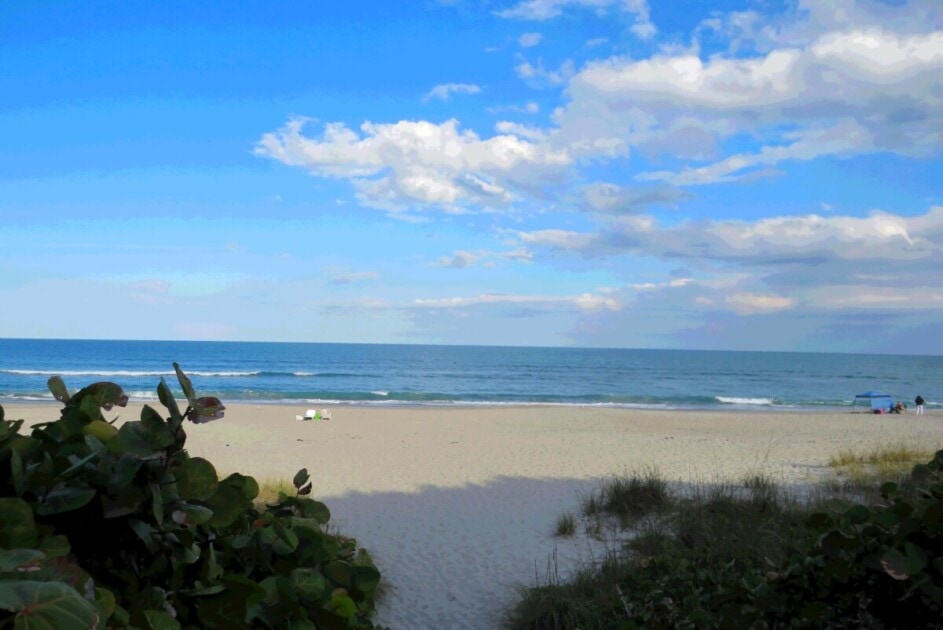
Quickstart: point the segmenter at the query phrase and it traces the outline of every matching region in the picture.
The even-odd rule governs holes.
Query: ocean
[[[231,403],[321,405],[467,405],[552,404],[650,408],[785,410],[850,408],[856,393],[880,390],[909,405],[919,393],[930,409],[943,407],[943,357],[765,352],[408,345],[305,343],[0,339],[0,402],[53,401],[45,383],[51,375],[60,375],[72,392],[96,381],[111,381],[121,385],[133,401],[157,400],[156,389],[162,377],[175,392],[180,392],[171,363],[178,362],[191,379],[198,395],[212,395]]]

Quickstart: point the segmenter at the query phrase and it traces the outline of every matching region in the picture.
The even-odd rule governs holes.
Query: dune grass
[[[554,535],[558,537],[570,537],[576,534],[577,527],[577,523],[575,514],[569,510],[560,515],[557,519],[554,531]]]
[[[917,463],[926,461],[932,458],[934,453],[934,449],[899,442],[895,444],[875,446],[865,451],[856,451],[852,449],[844,449],[829,458],[828,465],[833,468],[839,468],[865,465],[879,467],[897,467],[902,466],[908,469]]]
[[[291,479],[286,478],[257,480],[259,487],[259,493],[255,500],[255,504],[273,504],[277,502],[280,494],[291,496],[296,496],[296,489],[293,484]]]
[[[555,570],[533,587],[521,589],[517,604],[506,614],[505,627],[512,629],[556,629],[636,627],[640,619],[656,626],[674,618],[679,624],[695,622],[692,627],[714,627],[710,618],[683,617],[707,610],[704,600],[724,595],[708,594],[715,584],[761,585],[774,568],[804,555],[818,537],[806,524],[814,512],[840,513],[853,503],[879,498],[879,485],[890,480],[907,487],[912,466],[933,459],[932,451],[901,444],[873,448],[865,452],[843,451],[828,459],[834,476],[801,493],[783,487],[767,476],[758,473],[737,481],[719,481],[674,487],[653,468],[610,478],[595,491],[579,500],[581,515],[589,536],[601,529],[601,519],[622,528],[624,544],[592,563],[581,567],[564,581]],[[572,529],[568,512],[566,529]]]

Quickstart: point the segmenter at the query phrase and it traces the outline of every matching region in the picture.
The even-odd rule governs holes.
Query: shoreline
[[[519,401],[444,401],[438,402],[394,401],[375,401],[303,400],[295,402],[288,400],[240,400],[231,402],[223,401],[227,407],[287,407],[303,409],[343,407],[381,409],[486,409],[545,408],[549,407],[607,409],[634,411],[673,412],[685,413],[690,412],[745,413],[796,413],[829,414],[854,413],[868,414],[864,407],[853,408],[850,403],[842,405],[793,405],[720,403],[712,405],[681,405],[659,404],[561,402]],[[60,407],[59,403],[51,398],[36,399],[0,398],[0,405],[7,409],[19,406],[43,406]],[[157,396],[153,398],[130,398],[128,406],[161,406]],[[942,411],[929,406],[927,412]],[[912,413],[912,405],[909,405],[906,413]],[[179,405],[184,399],[178,399]]]
[[[650,410],[552,406],[481,407],[395,407],[324,405],[333,413],[330,421],[297,421],[307,405],[229,404],[224,418],[204,425],[185,424],[188,452],[211,461],[221,476],[237,471],[263,480],[290,479],[299,468],[307,468],[314,484],[313,497],[325,502],[332,513],[331,524],[371,553],[388,587],[375,621],[392,628],[497,628],[501,612],[513,601],[516,586],[547,579],[552,560],[562,577],[578,563],[599,556],[600,545],[585,538],[557,539],[551,535],[556,518],[566,510],[576,511],[579,500],[610,476],[654,467],[670,483],[714,483],[761,473],[782,484],[806,484],[827,472],[827,459],[842,449],[863,450],[899,442],[943,449],[943,413],[934,409],[924,415],[902,414]],[[61,404],[4,404],[7,420],[24,418],[29,424],[57,419]],[[105,418],[138,419],[141,402],[106,412]]]

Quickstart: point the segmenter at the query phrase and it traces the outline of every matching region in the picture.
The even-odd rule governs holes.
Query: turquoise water
[[[171,363],[180,362],[200,395],[214,395],[226,402],[399,405],[408,404],[473,404],[492,405],[534,403],[664,408],[707,408],[792,409],[850,407],[855,394],[878,389],[908,404],[920,393],[931,408],[943,406],[943,357],[757,352],[346,344],[50,340],[0,339],[0,401],[52,400],[45,384],[50,375],[61,375],[72,390],[103,379],[119,383],[134,400],[154,400],[160,377],[178,390]]]

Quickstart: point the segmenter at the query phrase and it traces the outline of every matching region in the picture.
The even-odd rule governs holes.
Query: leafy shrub
[[[189,406],[182,413],[163,379],[158,388],[159,399],[170,415],[166,419],[146,404],[138,421],[129,421],[116,428],[101,412],[128,402],[119,385],[96,382],[72,396],[58,377],[50,378],[50,389],[64,407],[58,420],[34,426],[30,436],[19,433],[24,421],[6,421],[0,406],[0,627],[13,621],[17,628],[132,627],[159,630],[186,627],[225,628],[372,628],[373,596],[381,575],[353,540],[324,531],[331,514],[325,505],[308,497],[312,487],[305,468],[294,476],[295,497],[281,494],[274,504],[256,506],[253,502],[260,489],[255,479],[236,473],[220,480],[210,461],[187,454],[184,420],[197,424],[222,417],[224,406],[214,397],[197,398],[187,376],[173,364]]]

